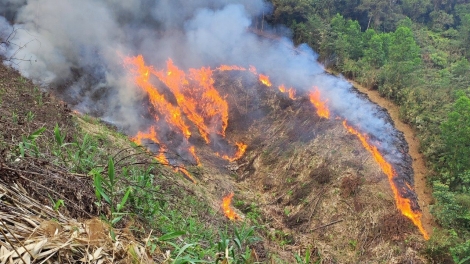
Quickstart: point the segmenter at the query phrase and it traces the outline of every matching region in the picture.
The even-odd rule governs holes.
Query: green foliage
[[[295,33],[296,43],[306,42],[320,53],[320,60],[328,67],[336,70],[370,88],[377,88],[381,94],[391,99],[400,106],[400,117],[416,129],[422,152],[436,172],[434,187],[435,204],[432,211],[438,222],[449,230],[441,232],[446,234],[433,241],[427,253],[437,263],[443,263],[447,261],[470,262],[462,249],[467,248],[470,230],[469,216],[470,198],[470,73],[470,4],[462,1],[403,0],[391,4],[387,0],[337,1],[309,1],[301,1],[303,5],[308,6],[307,12],[301,15],[303,20],[296,19],[294,24],[291,16],[283,16],[285,26],[295,25]],[[293,1],[273,0],[274,8],[281,11],[284,5],[293,5]],[[310,16],[315,23],[307,23]]]
[[[432,22],[432,29],[436,30],[437,31],[442,31],[446,29],[447,29],[454,24],[454,18],[452,14],[447,13],[443,10],[439,10],[437,11],[431,11],[430,15]]]
[[[374,67],[375,68],[379,68],[384,65],[386,57],[385,58],[386,54],[384,48],[384,44],[383,40],[379,35],[375,34],[367,41],[367,47],[364,52],[364,56],[363,60]]]
[[[25,155],[31,155],[29,156],[40,157],[40,153],[36,139],[47,129],[43,127],[35,131],[27,137],[23,136],[22,135],[22,140],[18,145],[19,152],[21,157],[25,157]]]
[[[457,193],[450,191],[449,186],[446,185],[439,182],[434,182],[433,187],[433,194],[437,202],[436,204],[432,206],[432,212],[441,225],[447,228],[454,228],[458,229],[464,226],[470,227],[470,209],[461,205],[457,200]],[[465,197],[461,197],[461,199]]]
[[[459,28],[459,33],[462,44],[462,46],[465,50],[467,58],[469,58],[470,56],[470,51],[468,48],[470,45],[470,14],[465,14],[461,16],[461,24]]]
[[[61,163],[70,167],[72,171],[79,173],[88,173],[92,169],[96,167],[97,163],[97,158],[98,152],[97,145],[96,141],[87,134],[85,134],[82,138],[75,136],[74,141],[72,142],[65,142],[66,135],[60,131],[60,127],[56,124],[54,128],[54,134],[55,144],[52,151],[55,156],[60,160],[56,161]]]
[[[295,252],[294,256],[296,260],[297,264],[310,264],[311,262],[311,251],[310,247],[308,247],[305,252],[305,256],[303,257],[302,257],[296,253]],[[318,260],[318,261],[314,263],[320,263],[321,260]]]
[[[64,200],[60,199],[56,201],[55,200],[53,207],[54,210],[57,211],[58,211],[60,207],[65,206]]]
[[[448,263],[451,259],[450,251],[449,250],[453,243],[452,241],[452,237],[449,232],[445,230],[435,229],[430,239],[426,243],[425,247],[424,252],[428,259],[431,259],[433,263]]]
[[[470,63],[467,59],[463,58],[461,58],[454,63],[452,64],[451,69],[452,74],[453,74],[458,77],[463,77],[468,74],[469,71],[470,73]]]
[[[460,95],[454,104],[451,112],[450,112],[446,121],[442,123],[441,128],[442,133],[441,133],[443,141],[445,145],[445,152],[443,158],[448,169],[448,173],[452,176],[457,175],[467,170],[470,170],[470,146],[468,145],[470,141],[470,98],[460,92]],[[460,179],[456,179],[451,182],[452,187],[463,182]]]
[[[102,170],[98,168],[94,168],[90,173],[93,177],[94,186],[95,190],[95,194],[99,204],[103,198],[110,206],[111,215],[108,220],[112,227],[119,222],[127,213],[122,213],[122,209],[123,209],[133,189],[133,188],[129,186],[123,190],[117,187],[117,176],[115,172],[114,163],[115,165],[113,158],[109,158],[107,169],[107,173],[104,177],[102,174]],[[122,195],[123,191],[125,193]]]
[[[402,3],[403,13],[409,17],[416,21],[424,21],[425,16],[427,15],[432,8],[432,5],[430,0],[403,0]]]
[[[29,111],[26,116],[26,120],[27,122],[31,122],[34,118],[35,115],[30,111]]]
[[[230,238],[230,235],[226,232],[220,232],[219,235],[220,239],[217,243],[217,248],[220,256],[216,259],[216,263],[249,263],[255,261],[251,259],[251,250],[248,246],[260,240],[254,235],[255,230],[254,227],[251,227],[243,223],[243,225],[239,227],[235,227],[234,232],[234,237]]]
[[[460,264],[470,263],[470,239],[458,244],[451,247],[450,250],[453,259],[455,263]]]

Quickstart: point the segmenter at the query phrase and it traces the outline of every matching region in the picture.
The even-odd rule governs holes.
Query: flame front
[[[330,113],[325,101],[322,101],[320,97],[320,93],[318,89],[316,87],[315,91],[309,93],[310,102],[316,107],[318,116],[328,119],[330,115]]]
[[[206,143],[210,143],[212,137],[216,136],[224,138],[228,122],[228,104],[220,95],[214,86],[213,72],[210,68],[190,69],[188,74],[176,67],[171,59],[167,61],[167,71],[157,70],[144,64],[143,56],[139,56],[125,59],[126,64],[133,66],[131,69],[136,85],[146,92],[152,105],[157,111],[159,116],[155,115],[156,122],[161,118],[172,128],[179,131],[183,134],[187,151],[199,165],[200,161],[196,154],[195,146],[189,146],[188,138],[192,136],[189,126],[185,122],[184,116],[196,126]],[[425,239],[430,239],[421,222],[421,212],[413,210],[410,200],[401,196],[394,182],[397,176],[391,164],[387,162],[376,146],[369,144],[367,136],[363,135],[343,121],[344,126],[348,132],[358,137],[364,148],[370,152],[388,178],[398,209],[417,226]],[[143,144],[146,139],[158,145],[158,152],[154,157],[163,164],[169,164],[166,154],[167,148],[158,137],[156,129],[153,125],[148,132],[139,132],[132,140],[138,144]],[[318,116],[328,119],[330,114],[326,101],[321,99],[320,91],[316,88],[308,94],[310,101],[316,109]],[[177,105],[170,103],[150,82],[150,74],[159,79],[175,97]],[[237,151],[232,155],[215,153],[220,157],[229,161],[235,161],[243,156],[247,148],[246,144],[237,141],[236,145]],[[240,219],[230,206],[231,200],[234,194],[232,193],[223,198],[222,207],[225,214],[230,220]],[[260,82],[271,88],[272,84],[267,75],[259,74],[253,65],[247,69],[258,78]],[[296,100],[296,90],[292,87],[287,89],[283,84],[278,87],[280,92],[288,95],[291,100]],[[244,67],[233,65],[222,65],[215,69],[221,71],[247,71]],[[192,181],[196,182],[188,171],[182,166],[175,166],[175,171],[181,172]],[[411,186],[406,186],[411,190]]]
[[[149,81],[149,72],[154,72],[153,68],[145,65],[144,58],[140,55],[133,58],[126,58],[125,62],[130,65],[135,66],[131,68],[134,76],[134,80],[138,87],[142,88],[148,95],[151,103],[157,110],[160,114],[164,115],[164,118],[168,124],[177,129],[181,131],[186,138],[189,138],[191,135],[189,128],[185,123],[182,117],[182,114],[179,108],[169,103],[163,95],[159,93],[157,89]]]
[[[231,220],[236,220],[240,219],[240,216],[232,209],[231,204],[232,199],[234,195],[234,193],[231,193],[224,197],[222,202],[221,207],[226,217]]]
[[[415,212],[411,207],[411,203],[409,199],[401,197],[396,186],[395,185],[393,180],[397,176],[392,166],[385,159],[375,146],[369,144],[367,136],[363,135],[347,124],[347,123],[344,119],[343,125],[347,130],[350,133],[358,137],[358,138],[366,150],[367,150],[373,155],[374,159],[379,165],[384,173],[386,174],[388,179],[395,198],[396,204],[401,213],[412,221],[418,228],[422,234],[425,239],[428,240],[429,236],[426,230],[423,228],[421,220],[421,212]]]
[[[150,103],[157,112],[154,116],[155,121],[163,120],[169,127],[171,131],[180,132],[184,138],[178,148],[186,148],[185,152],[200,166],[200,160],[196,153],[195,147],[190,144],[188,140],[192,135],[190,127],[186,124],[188,120],[195,126],[206,143],[210,143],[213,138],[220,140],[224,138],[228,123],[228,104],[214,87],[213,72],[208,66],[197,69],[190,69],[188,74],[178,68],[170,58],[167,62],[167,70],[158,70],[146,65],[142,55],[124,58],[124,62],[132,74],[134,83],[146,93]],[[144,140],[152,142],[158,146],[158,151],[155,157],[160,163],[174,166],[175,171],[183,173],[189,179],[196,182],[184,166],[180,164],[171,164],[166,155],[168,148],[158,136],[158,132],[156,126],[151,126],[147,132],[139,131],[132,141],[142,145]],[[247,145],[243,143],[236,143],[233,155],[215,153],[228,161],[235,161],[244,155]],[[169,90],[176,100],[176,104],[169,101],[150,80],[152,76],[164,85],[163,89]],[[236,70],[241,71],[247,70],[244,67],[223,65],[216,69],[222,71]]]

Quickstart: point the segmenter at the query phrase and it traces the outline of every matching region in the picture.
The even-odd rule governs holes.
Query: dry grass
[[[146,263],[152,262],[148,256],[143,241],[136,241],[132,235],[124,229],[114,230],[117,239],[113,241],[109,235],[108,225],[96,218],[84,221],[78,221],[72,218],[66,217],[49,207],[39,203],[28,195],[25,189],[18,185],[8,186],[0,181],[0,194],[2,202],[2,212],[0,212],[0,263],[86,263],[127,263],[131,262]]]

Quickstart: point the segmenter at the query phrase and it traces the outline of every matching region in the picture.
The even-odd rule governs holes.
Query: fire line
[[[210,143],[211,139],[208,135],[218,135],[223,138],[228,124],[228,105],[215,88],[212,76],[213,71],[209,68],[190,69],[188,75],[176,67],[170,58],[167,62],[167,71],[157,70],[144,64],[143,57],[140,55],[133,58],[126,58],[125,62],[134,66],[135,83],[147,93],[151,103],[160,113],[166,122],[171,126],[179,129],[187,140],[192,134],[182,117],[184,116],[196,126],[206,143]],[[427,241],[429,236],[421,223],[421,211],[412,209],[410,200],[401,196],[394,182],[397,175],[391,164],[387,162],[376,146],[370,144],[367,137],[356,130],[344,120],[343,125],[347,131],[357,137],[365,149],[371,153],[375,161],[387,176],[392,190],[397,207],[403,215],[410,219],[419,230]],[[165,154],[166,147],[157,137],[154,126],[148,133],[139,132],[134,139],[136,143],[141,144],[143,139],[150,140],[161,145],[159,152],[155,158],[161,162],[168,163]],[[330,112],[327,106],[327,101],[321,99],[320,91],[316,88],[308,94],[310,101],[316,110],[319,117],[330,119]],[[177,106],[168,103],[149,81],[150,73],[161,81],[172,92],[176,99]],[[231,200],[235,194],[231,193],[224,197],[221,206],[226,216],[231,220],[240,219],[230,206]],[[235,161],[243,156],[247,148],[246,144],[239,142],[235,144],[238,150],[232,156],[215,152],[217,156],[229,161]],[[256,75],[261,83],[268,87],[272,86],[269,76],[258,73],[255,67],[250,65],[248,71]],[[290,99],[296,100],[296,90],[291,87],[287,89],[283,84],[277,87],[281,93],[287,94]],[[222,71],[247,71],[244,67],[233,65],[222,65],[214,70]],[[195,181],[184,167],[179,167],[174,170],[181,172],[195,183]],[[187,151],[192,155],[199,165],[199,159],[196,154],[194,146],[190,146]]]
[[[428,240],[429,236],[427,232],[422,225],[421,218],[422,213],[418,211],[414,211],[411,207],[410,200],[406,198],[401,197],[396,186],[395,185],[393,180],[397,175],[390,163],[388,163],[376,147],[368,143],[367,136],[360,133],[352,127],[348,125],[346,120],[344,120],[343,125],[348,132],[356,136],[360,141],[365,149],[369,151],[373,155],[374,159],[379,165],[384,173],[386,174],[393,192],[397,207],[401,212],[405,216],[410,219],[419,230],[422,234],[425,239]]]

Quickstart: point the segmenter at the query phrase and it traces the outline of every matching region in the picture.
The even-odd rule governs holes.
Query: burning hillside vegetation
[[[186,157],[195,164],[200,164],[195,145],[189,141],[193,133],[190,126],[199,132],[199,136],[213,151],[215,156],[233,162],[243,157],[248,145],[239,141],[232,146],[225,138],[229,120],[229,104],[225,98],[234,105],[240,105],[239,99],[243,102],[243,95],[237,94],[233,88],[215,85],[214,72],[219,74],[229,71],[246,72],[247,68],[240,66],[231,66],[223,65],[213,71],[208,67],[197,69],[189,69],[188,75],[173,64],[171,60],[167,61],[167,70],[157,70],[150,66],[146,66],[142,56],[125,59],[134,75],[134,81],[147,95],[149,102],[153,107],[155,125],[151,125],[145,129],[151,132],[137,132],[136,142],[141,143],[146,140],[157,146],[159,154],[155,157],[162,163],[177,166],[176,170],[183,172],[187,177],[196,182],[187,171],[182,164],[176,164],[179,160],[170,162],[164,153],[168,150],[168,143],[176,144],[179,156]],[[402,159],[395,161],[395,166],[401,170],[395,169],[393,164],[385,159],[384,155],[370,140],[368,135],[363,134],[347,123],[343,117],[335,114],[335,120],[341,120],[345,130],[358,138],[364,148],[369,151],[373,158],[388,178],[398,209],[415,224],[427,240],[428,236],[420,221],[421,213],[417,202],[417,198],[412,189],[413,182],[412,171],[406,168],[411,166],[406,147],[400,151]],[[297,92],[297,89],[291,87],[286,89],[284,84],[279,84],[277,92],[284,97],[285,103],[300,108],[321,120],[330,118],[330,112],[318,89],[313,86],[309,92]],[[268,76],[257,72],[255,66],[250,66],[248,71],[253,80],[258,80],[265,90],[254,89],[255,93],[245,100],[245,111],[236,109],[240,116],[234,119],[257,121],[257,111],[259,119],[270,114],[274,109],[265,109],[256,107],[273,100],[262,96],[274,87]],[[302,127],[308,131],[304,133],[313,135],[324,132],[304,122],[300,124],[291,123],[291,127],[295,129]],[[160,131],[175,133],[180,135],[180,142],[175,138],[170,139],[166,134],[160,136]],[[392,142],[397,150],[403,143],[403,137],[397,137],[398,142]],[[291,134],[290,138],[295,142],[301,135]],[[242,129],[249,129],[247,122]],[[296,121],[297,117],[288,118]],[[170,101],[173,96],[175,103]],[[152,75],[155,79],[152,83]]]
[[[352,203],[357,211],[363,211],[366,203],[359,198],[360,188],[368,180],[375,185],[382,179],[388,179],[394,200],[400,212],[411,220],[427,239],[427,234],[420,222],[421,213],[412,189],[413,180],[410,160],[407,154],[407,147],[400,133],[396,132],[397,139],[393,145],[403,153],[403,159],[391,163],[387,162],[376,146],[370,143],[368,136],[359,132],[340,117],[331,113],[317,88],[313,86],[310,92],[299,92],[293,87],[286,89],[284,84],[279,84],[277,90],[267,75],[258,73],[254,67],[230,66],[224,65],[213,70],[209,68],[190,69],[189,78],[169,60],[166,71],[159,71],[145,65],[141,56],[130,60],[140,66],[135,80],[140,88],[151,87],[151,93],[162,93],[147,96],[149,100],[156,108],[163,104],[169,104],[162,94],[170,92],[175,97],[188,97],[176,99],[176,106],[179,102],[185,104],[182,111],[175,113],[174,105],[159,110],[161,117],[155,115],[155,121],[165,118],[178,132],[188,155],[192,157],[193,164],[201,164],[201,160],[198,156],[205,144],[205,151],[212,152],[211,159],[225,160],[230,162],[239,161],[235,167],[241,183],[249,182],[253,193],[257,189],[259,193],[264,193],[266,200],[275,199],[267,204],[284,206],[284,214],[281,210],[283,226],[275,228],[281,230],[285,228],[297,231],[315,230],[328,227],[327,220],[333,225],[344,221],[343,225],[350,226],[352,220],[345,221],[336,213],[333,221],[329,213],[327,218],[314,218],[319,203],[334,187],[333,182],[341,181],[340,192],[336,193],[337,199],[355,197]],[[162,162],[168,163],[163,151],[168,148],[157,137],[154,126],[149,126],[153,132],[146,137],[161,148],[156,158]],[[240,218],[229,207],[233,193],[224,199],[223,205],[224,211],[231,220]],[[236,142],[237,151],[234,157],[220,154],[221,149],[230,149],[230,141]],[[354,150],[347,150],[345,140],[355,140]],[[199,97],[212,96],[205,99],[194,100],[192,90],[199,90]],[[341,169],[346,171],[346,175],[330,166],[337,166],[337,160],[341,160]],[[283,204],[283,199],[292,195],[295,199]],[[380,171],[370,174],[378,164]],[[157,79],[152,83],[149,77],[153,74]],[[284,192],[288,192],[278,198],[272,196]],[[315,204],[314,210],[303,204]],[[364,157],[358,159],[357,155],[365,151]],[[160,98],[161,102],[155,105],[155,97]],[[195,183],[198,181],[185,172]],[[305,199],[315,193],[315,198]],[[199,135],[190,131],[199,130]],[[225,107],[214,107],[215,103]],[[187,122],[191,125],[178,125]],[[139,131],[140,138],[145,134]],[[328,201],[335,200],[334,195]],[[332,206],[338,210],[339,205]],[[272,176],[279,171],[280,175]],[[184,118],[182,112],[189,118]],[[348,153],[353,155],[348,159]],[[267,212],[268,217],[273,212]],[[288,185],[291,189],[285,190]]]
[[[295,46],[289,38],[268,39],[258,35],[252,29],[270,6],[263,1],[219,1],[209,0],[188,3],[184,1],[134,1],[130,4],[108,1],[38,0],[36,4],[18,1],[18,5],[6,8],[9,18],[0,20],[0,37],[6,40],[0,51],[7,63],[38,84],[49,84],[58,96],[82,113],[92,114],[126,133],[135,143],[146,146],[159,162],[169,166],[195,184],[204,186],[208,196],[217,196],[217,207],[230,205],[230,199],[222,201],[232,190],[236,201],[239,196],[238,212],[229,211],[232,219],[242,218],[252,209],[243,205],[244,201],[257,203],[269,227],[265,235],[294,251],[297,247],[315,249],[331,259],[366,259],[372,255],[384,260],[390,255],[399,257],[391,245],[405,236],[420,231],[424,239],[429,238],[420,221],[421,213],[414,190],[413,173],[406,143],[401,133],[396,130],[386,112],[355,91],[344,79],[327,74],[316,60],[316,54],[306,45]],[[348,248],[360,249],[361,255],[346,254]],[[412,255],[416,248],[409,247]]]

